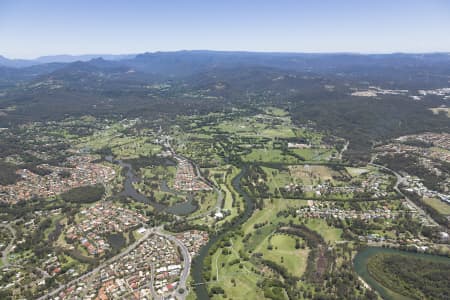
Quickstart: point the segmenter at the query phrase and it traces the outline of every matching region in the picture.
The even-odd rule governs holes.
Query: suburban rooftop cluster
[[[174,156],[177,161],[177,170],[174,183],[174,188],[177,190],[191,191],[212,190],[212,188],[197,175],[195,170],[192,164],[187,160],[178,156]]]
[[[22,177],[17,183],[10,185],[0,186],[0,202],[13,204],[23,200],[27,200],[34,197],[40,197],[45,198],[52,197],[77,187],[101,183],[108,182],[114,178],[115,172],[113,168],[99,164],[92,163],[93,158],[89,156],[74,156],[67,159],[67,163],[72,167],[64,167],[52,166],[47,164],[39,165],[38,168],[51,171],[50,174],[42,176],[34,173],[27,169],[21,169],[16,172]],[[62,175],[67,173],[67,176]]]
[[[152,234],[135,248],[120,259],[111,263],[95,272],[88,273],[88,276],[80,277],[81,279],[61,292],[54,299],[134,299],[151,299],[157,295],[163,295],[167,292],[173,291],[177,284],[182,268],[180,255],[175,244],[171,241],[162,236]]]
[[[114,232],[124,232],[130,229],[148,221],[148,218],[132,210],[116,206],[109,202],[100,202],[89,208],[81,211],[82,221],[77,224],[71,226],[67,229],[65,237],[67,241],[73,242],[76,241],[80,242],[86,249],[90,255],[101,255],[111,247],[107,242],[104,237],[106,234]]]

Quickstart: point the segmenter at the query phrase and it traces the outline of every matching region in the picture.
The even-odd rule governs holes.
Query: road
[[[347,140],[343,147],[341,151],[339,153],[337,158],[338,160],[342,160],[343,154],[348,148],[349,144],[349,140],[348,142]]]
[[[431,225],[432,223],[435,227],[440,225],[432,218],[421,208],[418,206],[407,196],[399,189],[399,185],[404,183],[406,182],[405,178],[395,171],[385,166],[373,163],[369,163],[369,165],[385,170],[395,175],[397,180],[394,186],[394,190],[399,194],[406,199],[409,204],[416,209],[419,214],[425,216],[429,221]]]
[[[14,245],[14,242],[16,238],[16,232],[14,228],[9,223],[7,224],[0,224],[0,228],[1,227],[8,229],[11,233],[12,234],[12,238],[10,242],[6,248],[2,251],[2,267],[7,267],[10,265],[9,262],[8,257]]]
[[[179,248],[183,257],[183,268],[177,288],[172,295],[179,299],[185,299],[188,293],[187,287],[186,283],[190,272],[191,262],[191,257],[189,251],[186,246],[173,236],[166,234],[161,231],[161,227],[157,227],[154,233],[163,237],[175,243]],[[179,293],[181,288],[185,292]]]

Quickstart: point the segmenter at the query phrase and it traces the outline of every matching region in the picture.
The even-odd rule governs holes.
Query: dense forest
[[[97,184],[90,186],[85,186],[74,188],[62,194],[61,193],[61,197],[64,201],[78,203],[91,203],[97,201],[101,199],[105,193],[105,187],[101,184]]]
[[[430,261],[423,259],[414,258],[402,255],[388,254],[377,254],[369,259],[368,268],[369,273],[379,282],[384,286],[394,291],[411,299],[449,299],[448,289],[450,274],[450,262],[446,263]]]
[[[19,177],[15,172],[17,168],[13,165],[0,161],[0,185],[4,185],[13,184],[19,179]]]

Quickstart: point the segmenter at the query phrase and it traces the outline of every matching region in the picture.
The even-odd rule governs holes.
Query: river
[[[209,299],[208,293],[207,286],[204,282],[202,275],[203,264],[204,260],[208,253],[211,247],[225,235],[227,231],[223,231],[217,235],[212,235],[210,239],[206,245],[201,248],[192,266],[192,270],[191,274],[193,278],[194,284],[196,284],[195,292],[198,300],[204,300]],[[243,213],[239,216],[237,221],[229,228],[226,230],[231,230],[240,225],[244,223],[252,214],[254,210],[254,203],[251,199],[249,195],[242,189],[240,183],[242,178],[247,172],[247,167],[244,167],[241,171],[232,181],[232,185],[235,190],[242,196],[245,202],[245,208]]]
[[[126,178],[124,184],[124,190],[121,195],[133,198],[136,201],[153,206],[156,211],[160,212],[164,211],[168,213],[181,216],[190,214],[196,211],[198,208],[193,202],[193,197],[190,192],[187,196],[187,201],[181,202],[170,206],[151,200],[147,197],[139,192],[134,188],[133,183],[137,183],[141,180],[135,173],[131,164],[123,162],[122,160],[114,160],[110,155],[104,158],[110,162],[116,163],[126,170],[125,174]],[[172,190],[168,187],[166,182],[162,182],[161,187],[162,191],[178,194],[178,192]]]
[[[383,299],[396,299],[394,300],[400,299],[402,300],[407,298],[396,293],[386,288],[380,284],[372,277],[370,275],[367,269],[367,263],[369,258],[376,254],[381,253],[400,254],[414,257],[419,258],[426,258],[424,259],[440,262],[450,262],[450,259],[446,257],[421,253],[417,253],[388,248],[374,247],[368,247],[358,252],[353,261],[354,268],[357,274],[368,284],[376,291],[380,294]]]

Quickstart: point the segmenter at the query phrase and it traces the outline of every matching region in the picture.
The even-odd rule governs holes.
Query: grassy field
[[[264,112],[269,115],[277,117],[284,117],[288,115],[290,113],[283,109],[275,107],[266,107],[265,109],[264,107]]]
[[[267,178],[266,184],[269,188],[269,190],[272,194],[278,189],[282,188],[288,184],[291,183],[296,183],[292,177],[291,176],[289,171],[284,169],[281,170],[279,169],[264,167],[262,167],[262,168],[266,174]]]
[[[217,129],[223,132],[228,132],[228,133],[243,137],[256,137],[276,138],[274,137],[283,138],[291,138],[296,136],[292,129],[290,118],[286,117],[276,117],[276,121],[274,122],[275,118],[268,116],[254,116],[250,117],[242,118],[231,121],[224,121],[217,125]]]
[[[222,255],[220,248],[212,258],[212,277],[218,283],[211,283],[209,287],[218,286],[222,287],[225,291],[228,299],[264,299],[263,292],[257,288],[257,282],[264,278],[252,271],[253,265],[249,262],[241,261],[241,263],[232,265],[228,264],[233,260],[239,258],[239,256],[237,252],[233,250],[231,254],[227,255]],[[212,299],[224,299],[223,295],[215,295]]]
[[[269,147],[265,149],[254,149],[248,154],[243,156],[242,159],[247,162],[254,162],[277,163],[294,164],[300,162],[299,159],[292,156],[283,154],[281,150],[277,149],[273,149]]]
[[[337,176],[339,174],[326,166],[314,165],[292,165],[287,167],[287,169],[278,169],[266,167],[262,167],[267,177],[266,183],[271,193],[274,193],[276,189],[282,188],[289,184],[306,185],[315,185],[326,180],[334,181],[333,176]]]
[[[263,254],[263,258],[270,260],[278,264],[283,266],[293,275],[298,277],[302,276],[304,272],[306,267],[309,250],[305,248],[306,249],[295,249],[295,238],[291,236],[279,234],[275,234],[268,237],[255,249],[255,252],[260,252]],[[272,246],[272,250],[268,249],[269,244]]]
[[[450,205],[438,199],[434,198],[430,198],[426,197],[423,201],[428,205],[432,207],[438,211],[440,213],[444,215],[450,215]]]
[[[307,201],[299,200],[294,200],[274,199],[273,201],[266,199],[264,210],[256,210],[252,216],[242,227],[244,234],[252,233],[252,237],[247,241],[243,242],[241,237],[237,237],[230,240],[231,244],[228,248],[232,254],[224,255],[220,247],[212,257],[212,263],[211,278],[218,282],[209,284],[209,287],[218,286],[222,287],[225,291],[228,299],[264,299],[263,292],[257,286],[257,282],[265,278],[273,275],[270,270],[265,270],[265,273],[257,274],[258,268],[248,261],[244,261],[238,252],[243,250],[247,254],[250,249],[253,252],[261,252],[267,250],[268,237],[273,234],[279,221],[288,222],[293,218],[276,217],[278,212],[290,206],[304,205]],[[284,265],[289,266],[289,270],[295,274],[299,274],[303,272],[304,261],[307,259],[307,250],[295,250],[295,240],[289,237],[279,236],[277,234],[273,241],[276,245],[277,249],[270,253],[265,253],[266,258],[279,263],[278,255],[283,255],[286,262]],[[267,222],[267,225],[255,230],[254,224]],[[239,263],[231,265],[228,264],[235,259],[240,259]],[[214,299],[223,299],[223,296],[214,295]],[[235,283],[230,280],[234,279]]]
[[[306,148],[304,149],[289,149],[293,152],[301,156],[307,161],[314,162],[323,161],[327,161],[331,159],[334,153],[335,156],[338,152],[334,149],[320,148]]]
[[[341,237],[343,231],[341,229],[328,226],[328,225],[325,220],[321,219],[308,219],[306,223],[306,226],[313,230],[317,232],[328,242],[333,242],[342,240]]]
[[[363,174],[370,172],[370,170],[366,168],[361,168],[349,167],[345,167],[346,170],[349,175],[353,177],[357,177]]]
[[[87,147],[96,150],[104,148],[111,148],[113,154],[119,158],[135,158],[141,156],[150,156],[158,153],[162,150],[161,146],[152,143],[148,137],[132,136],[128,136],[122,133],[124,127],[120,124],[115,124],[109,128],[101,131],[89,136],[81,138],[75,148],[83,148]]]
[[[329,180],[334,182],[333,176],[339,175],[337,172],[326,166],[316,165],[298,165],[296,166],[289,166],[289,170],[290,176],[301,183],[308,185],[317,184],[324,181]]]

